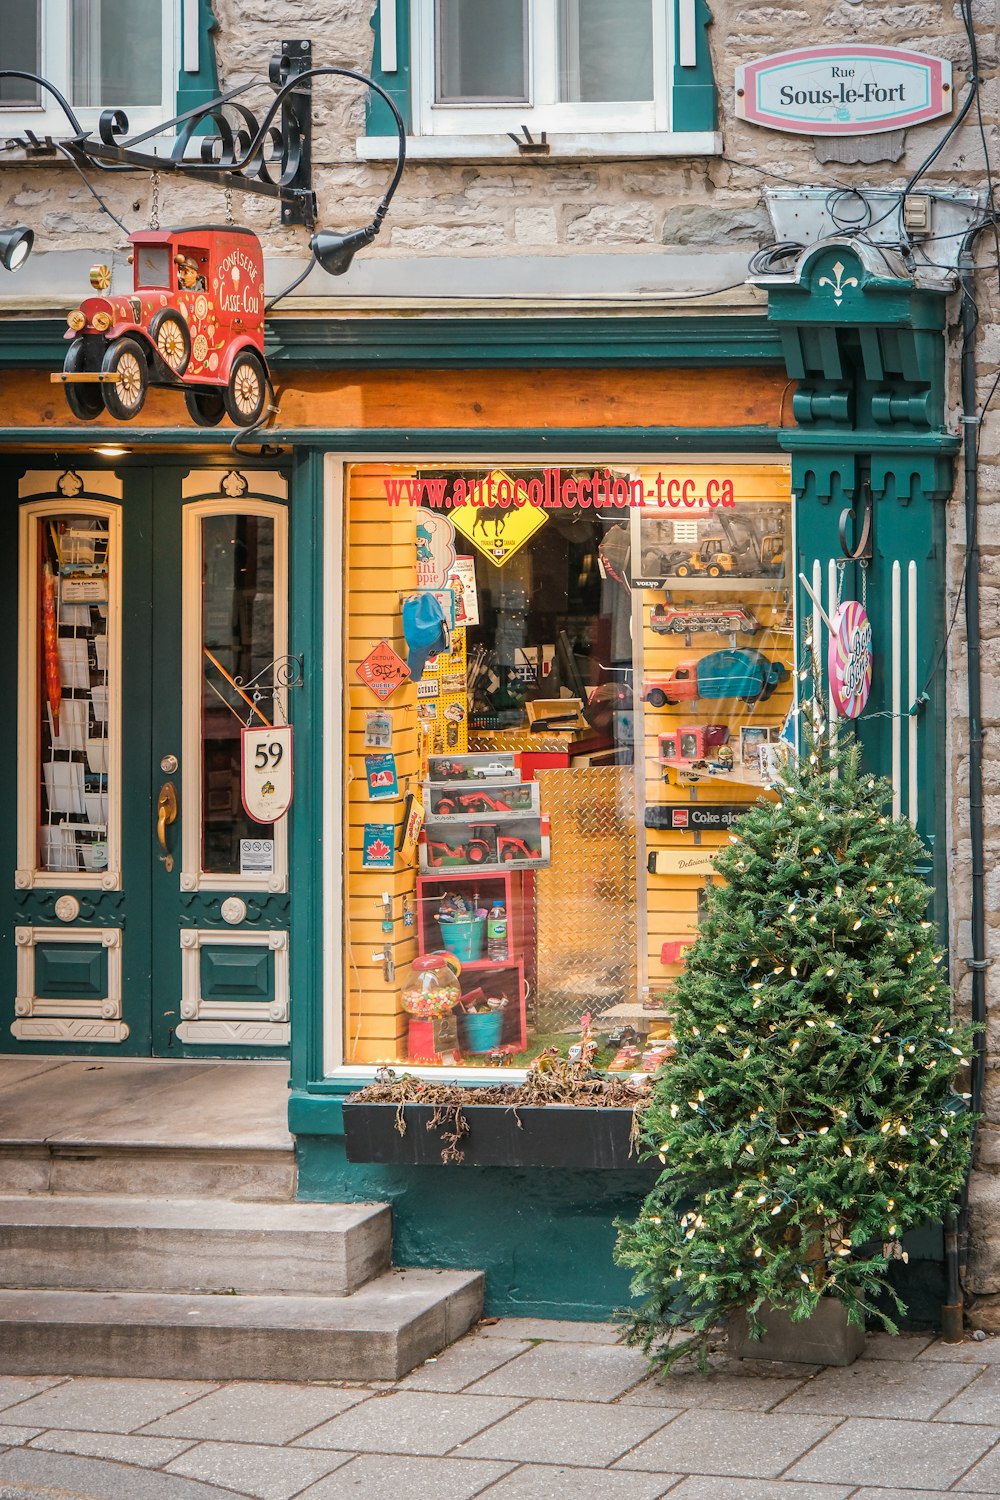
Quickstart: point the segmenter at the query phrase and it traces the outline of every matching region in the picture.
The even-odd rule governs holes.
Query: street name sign
[[[873,46],[860,45],[805,48],[776,54],[739,66],[736,71],[736,116],[769,129],[820,136],[851,136],[880,133],[916,125],[952,111],[951,65],[948,61],[912,51]]]

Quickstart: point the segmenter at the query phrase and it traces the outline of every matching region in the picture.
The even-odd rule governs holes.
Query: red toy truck
[[[111,274],[107,266],[93,267],[90,281],[96,292],[68,316],[70,346],[62,368],[67,401],[75,417],[91,421],[105,409],[115,418],[127,421],[140,413],[149,384],[183,391],[189,416],[200,426],[215,426],[226,414],[238,426],[251,427],[261,419],[267,403],[267,368],[263,353],[264,311],[262,251],[256,235],[244,228],[206,226],[173,230],[145,230],[131,234],[134,294],[109,294]]]

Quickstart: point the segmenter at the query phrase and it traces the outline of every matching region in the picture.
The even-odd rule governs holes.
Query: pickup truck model
[[[772,661],[755,649],[737,649],[712,652],[700,659],[683,661],[673,671],[643,683],[642,700],[657,708],[687,700],[699,699],[741,698],[750,703],[769,698],[777,686],[789,676],[789,671],[782,663]]]

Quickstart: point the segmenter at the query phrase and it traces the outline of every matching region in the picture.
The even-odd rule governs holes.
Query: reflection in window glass
[[[39,0],[0,0],[0,33],[3,37],[3,67],[33,72],[39,72]],[[39,103],[37,88],[25,80],[17,79],[0,79],[0,105],[24,104],[33,105]]]
[[[436,0],[436,97],[438,102],[478,101],[483,102],[525,101],[528,97],[526,36],[527,0]]]
[[[60,513],[37,520],[39,703],[39,837],[37,861],[40,871],[74,873],[104,871],[108,864],[109,577],[109,539],[107,518]]]
[[[71,101],[79,107],[146,106],[160,104],[162,95],[163,0],[71,0]]]
[[[653,97],[653,45],[651,0],[616,0],[613,5],[604,0],[558,0],[559,64],[559,98],[565,102],[650,101]]]
[[[274,521],[267,517],[229,514],[205,517],[202,522],[203,593],[202,598],[202,869],[207,873],[240,874],[240,839],[273,837],[273,825],[253,822],[243,809],[241,797],[241,729],[249,722],[260,724],[236,688],[262,672],[274,659]],[[271,717],[270,698],[260,706]]]

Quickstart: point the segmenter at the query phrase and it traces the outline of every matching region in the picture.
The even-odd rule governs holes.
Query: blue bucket
[[[503,1014],[499,1010],[483,1013],[470,1013],[460,1014],[458,1018],[460,1050],[471,1054],[486,1053],[494,1050],[500,1044],[503,1022]]]
[[[460,960],[466,962],[474,962],[481,957],[484,944],[486,916],[478,916],[463,920],[439,919],[442,946]]]

